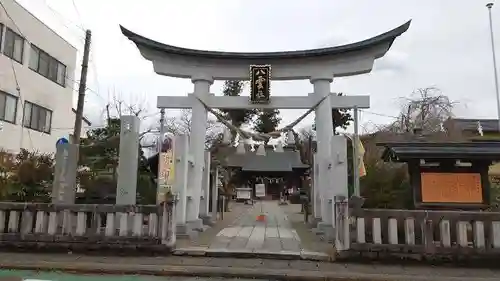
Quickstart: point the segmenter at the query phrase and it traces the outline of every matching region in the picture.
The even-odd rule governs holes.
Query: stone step
[[[322,261],[330,261],[331,257],[325,253],[302,250],[303,251],[268,251],[264,249],[229,249],[225,248],[215,249],[204,247],[190,247],[186,248],[179,248],[174,250],[173,255],[180,256],[195,256],[237,258],[250,258],[290,260],[299,260]]]

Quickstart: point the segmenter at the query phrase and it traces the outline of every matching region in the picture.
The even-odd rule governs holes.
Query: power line
[[[359,109],[359,111],[361,111],[365,113],[379,116],[384,117],[392,118],[394,119],[398,119],[401,117],[389,115],[375,112],[364,110]]]
[[[79,11],[75,2],[75,0],[72,0],[72,3],[75,10],[79,19],[81,28],[84,30],[86,29],[83,27],[83,23],[81,15],[79,12]]]
[[[60,13],[49,5],[46,0],[44,0],[45,6],[55,15],[60,19],[61,24],[63,24],[68,30],[72,30],[71,29],[65,22],[62,21],[66,21],[71,24],[79,30],[85,32],[85,29],[73,21],[65,17]],[[78,34],[79,40],[80,38],[83,43],[84,37],[81,35],[83,34]]]

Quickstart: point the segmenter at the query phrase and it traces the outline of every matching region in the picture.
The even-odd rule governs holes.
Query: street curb
[[[4,263],[0,264],[1,269],[20,270],[45,271],[59,271],[68,273],[81,274],[123,275],[175,276],[196,277],[241,278],[302,281],[314,281],[319,280],[344,281],[426,281],[437,280],[435,276],[397,275],[336,272],[329,272],[298,270],[291,270],[260,268],[251,269],[245,268],[220,267],[200,266],[180,266],[166,265],[162,267],[155,265],[136,265],[132,266],[128,265],[93,263],[80,262],[69,264],[54,262],[38,262],[36,263]],[[491,278],[444,277],[440,275],[439,280],[454,281],[478,280],[485,281],[497,281],[499,277]]]
[[[332,258],[328,255],[324,253],[307,251],[293,252],[295,251],[284,251],[276,252],[260,250],[259,251],[237,250],[229,250],[224,248],[218,249],[212,249],[205,247],[190,247],[186,248],[177,248],[171,253],[175,256],[207,257],[215,257],[238,258],[252,258],[269,259],[292,260],[324,261],[332,261]]]

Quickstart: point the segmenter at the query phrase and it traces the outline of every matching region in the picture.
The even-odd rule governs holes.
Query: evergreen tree
[[[276,131],[278,126],[281,121],[281,117],[279,115],[279,110],[275,109],[262,109],[264,110],[259,110],[258,116],[253,127],[254,130],[260,133],[269,133],[275,131]]]
[[[241,125],[249,123],[258,112],[254,109],[220,109],[222,115],[235,126],[240,127]],[[243,90],[244,86],[244,81],[236,81],[230,80],[224,82],[223,89],[223,96],[240,96]]]
[[[120,118],[109,118],[106,127],[93,129],[87,132],[87,137],[81,140],[79,165],[87,167],[90,171],[83,171],[78,175],[80,183],[85,191],[85,197],[90,198],[104,194],[111,195],[116,195],[117,176],[120,136]],[[154,204],[156,199],[156,185],[151,183],[150,179],[151,175],[142,147],[137,147],[139,153],[138,162],[138,177],[137,188],[139,204]]]
[[[346,129],[349,125],[352,120],[353,122],[353,117],[352,117],[349,109],[332,109],[332,115],[333,131],[334,135],[338,135],[337,128],[339,128]],[[313,128],[315,131],[316,125],[314,121]],[[342,97],[343,93],[339,93],[337,95]]]

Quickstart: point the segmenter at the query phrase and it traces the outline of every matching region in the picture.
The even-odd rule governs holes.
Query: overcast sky
[[[83,49],[84,28],[91,29],[93,34],[89,87],[84,113],[97,122],[110,93],[119,93],[127,102],[146,102],[152,115],[156,112],[156,96],[161,95],[185,95],[193,89],[191,81],[155,75],[151,65],[139,53],[136,47],[120,33],[119,23],[135,32],[161,42],[188,48],[228,51],[271,51],[304,49],[338,45],[362,40],[382,33],[400,25],[409,19],[413,19],[410,29],[397,39],[385,57],[378,60],[371,74],[335,79],[331,86],[332,91],[355,95],[371,95],[371,108],[361,113],[361,121],[367,129],[373,124],[389,123],[398,112],[402,97],[411,95],[414,89],[436,86],[453,100],[459,102],[454,114],[461,117],[496,118],[496,106],[486,1],[479,0],[359,0],[355,1],[323,0],[209,0],[141,0],[74,0],[74,6],[71,0],[17,0],[24,6],[79,49]],[[313,90],[309,81],[272,82],[272,95],[306,95]],[[493,7],[494,27],[497,32],[497,46],[500,46],[500,5]],[[281,111],[285,122],[291,122],[301,111]],[[221,83],[215,83],[211,92],[220,94]],[[302,124],[312,121],[312,117]]]

